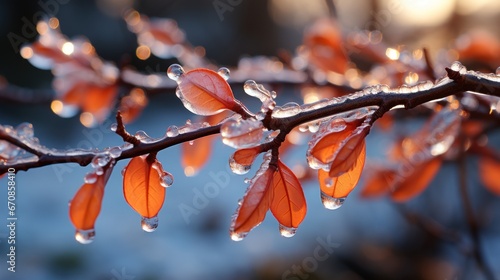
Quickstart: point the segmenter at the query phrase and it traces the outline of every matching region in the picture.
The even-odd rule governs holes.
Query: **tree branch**
[[[427,102],[440,99],[466,91],[473,91],[493,96],[500,97],[500,77],[493,75],[488,75],[469,71],[462,74],[457,71],[447,68],[449,79],[445,78],[432,87],[425,89],[418,85],[409,89],[410,93],[404,93],[397,89],[385,90],[381,87],[372,87],[344,97],[331,99],[323,106],[317,109],[311,108],[309,104],[301,105],[302,112],[296,115],[284,118],[272,118],[264,123],[269,130],[281,130],[276,139],[283,139],[295,127],[302,124],[340,113],[369,106],[378,106],[377,114],[373,118],[379,118],[386,112],[398,106],[404,106],[407,110]],[[91,162],[92,158],[102,152],[83,151],[69,154],[64,151],[53,152],[43,149],[30,148],[23,145],[22,141],[6,133],[0,133],[0,140],[4,140],[39,157],[38,161],[0,165],[0,174],[7,172],[8,168],[14,168],[18,171],[60,163],[77,163],[83,166],[87,165]],[[124,150],[116,160],[121,160],[162,150],[180,143],[192,141],[205,136],[219,133],[221,125],[202,128],[173,137],[166,137],[151,143],[140,143],[133,147]],[[280,145],[282,141],[273,141],[262,145],[268,150]]]

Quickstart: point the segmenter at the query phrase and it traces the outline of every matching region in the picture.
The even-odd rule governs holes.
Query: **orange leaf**
[[[343,140],[349,137],[358,125],[354,123],[346,123],[342,120],[336,120],[330,125],[346,125],[345,129],[340,131],[331,133],[324,136],[312,147],[310,154],[323,163],[328,164],[332,159],[332,157],[339,148]]]
[[[270,187],[273,177],[274,170],[270,167],[254,181],[251,184],[247,190],[245,195],[241,201],[240,205],[234,216],[231,227],[231,238],[236,241],[240,240],[246,236],[248,232],[258,225],[263,221],[270,206]]]
[[[123,177],[123,190],[124,196],[128,204],[137,212],[142,216],[146,218],[151,218],[156,217],[163,205],[166,191],[164,186],[162,185],[164,173],[160,162],[155,159],[150,161],[149,156],[139,156],[133,158],[126,167]]]
[[[104,174],[97,177],[94,183],[86,183],[82,185],[70,202],[69,209],[69,213],[72,224],[79,230],[93,230],[95,222],[100,212],[104,189],[107,182],[112,171],[112,167],[105,167]]]
[[[352,169],[338,177],[330,177],[327,171],[320,169],[318,172],[318,178],[320,186],[321,192],[324,194],[334,198],[345,198],[354,188],[358,182],[362,172],[364,166],[365,160],[365,153],[366,147],[363,143],[361,152],[358,156],[354,165]],[[327,181],[331,180],[331,182]]]
[[[479,159],[479,169],[481,181],[488,190],[497,195],[500,195],[500,162],[496,161],[490,157],[484,156]]]
[[[193,141],[191,145],[189,142],[183,142],[181,148],[182,146],[182,165],[186,176],[193,176],[203,167],[210,157],[212,148],[212,143],[216,135],[212,135],[203,137]]]
[[[292,231],[300,225],[306,215],[307,209],[306,203],[303,191],[300,183],[293,172],[284,164],[278,160],[278,167],[274,173],[272,180],[272,195],[270,207],[271,211],[282,227],[291,228]]]
[[[344,141],[335,156],[335,158],[331,164],[329,175],[332,177],[336,177],[342,175],[353,167],[358,157],[361,153],[365,154],[365,142],[364,138],[368,132],[368,127],[364,127],[361,132],[355,134]]]
[[[315,66],[324,71],[331,71],[339,73],[344,73],[348,66],[348,59],[342,46],[343,44],[340,29],[335,21],[330,18],[324,18],[319,20],[306,31],[304,41],[306,46],[309,51],[309,59]]]
[[[406,201],[420,194],[429,184],[435,176],[440,167],[442,162],[441,158],[437,157],[426,161],[411,168],[409,174],[396,173],[394,179],[393,189],[391,193],[393,200],[400,202]],[[408,171],[405,169],[405,173]]]
[[[369,177],[366,180],[365,186],[361,192],[361,196],[366,198],[379,196],[387,192],[390,188],[395,179],[396,174],[394,170],[390,169],[383,169],[376,171]]]
[[[231,88],[228,83],[217,73],[211,70],[199,68],[201,69],[195,69],[181,75],[177,80],[178,84],[177,96],[181,99],[187,109],[196,114],[201,115],[214,115],[226,109],[238,112],[242,110],[240,105],[235,101]]]

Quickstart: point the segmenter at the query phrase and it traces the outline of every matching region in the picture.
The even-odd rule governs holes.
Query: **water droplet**
[[[345,201],[346,197],[340,198],[336,198],[329,196],[322,192],[321,193],[321,199],[323,204],[326,209],[333,210],[337,209],[341,207]]]
[[[249,178],[245,178],[244,181],[244,183],[249,184],[251,181],[251,179]]]
[[[248,232],[239,233],[237,232],[232,231],[231,233],[230,231],[230,236],[233,241],[242,241],[248,234]]]
[[[95,169],[95,173],[99,176],[103,175],[104,171],[103,168],[99,167]]]
[[[297,228],[289,227],[284,226],[280,224],[279,227],[280,234],[284,237],[291,238],[289,237],[293,237],[296,233]]]
[[[179,135],[178,127],[174,125],[170,126],[169,126],[166,133],[168,137],[174,137]]]
[[[464,71],[461,69],[465,69],[465,68],[459,61],[455,61],[455,63],[454,61],[450,67],[450,69],[454,71],[459,72]]]
[[[272,94],[261,85],[252,80],[247,80],[244,85],[244,89],[245,93],[249,95],[257,98],[263,102],[264,102],[269,99],[272,99]]]
[[[225,67],[221,67],[217,72],[224,80],[228,80],[230,76],[230,71],[229,69]]]
[[[33,138],[34,134],[33,124],[25,122],[20,124],[16,127],[16,132],[19,138],[24,139],[28,139]]]
[[[94,172],[93,171],[88,173],[87,173],[84,178],[84,182],[88,184],[92,184],[96,182],[98,178],[98,175]]]
[[[177,82],[180,77],[180,76],[184,74],[185,72],[183,68],[178,64],[173,64],[168,68],[167,73],[168,77],[173,80]]]
[[[294,102],[290,102],[283,105],[284,106],[279,106],[275,108],[272,114],[273,117],[278,118],[283,118],[287,117],[294,116],[300,113],[301,111],[300,105]]]
[[[111,131],[116,132],[118,127],[119,126],[115,123],[113,123],[112,125],[111,123],[110,129]]]
[[[163,175],[163,183],[161,185],[164,187],[168,187],[172,185],[174,181],[174,179],[173,175],[167,172],[164,172]]]
[[[234,160],[233,156],[230,157],[229,163],[231,171],[236,174],[241,175],[248,173],[251,168],[251,165],[242,165],[238,163]]]
[[[123,177],[125,173],[127,168],[126,167],[121,170],[121,174]]]
[[[76,230],[75,237],[75,238],[79,243],[84,244],[88,244],[93,242],[95,235],[95,230],[93,229],[89,229],[91,230]]]
[[[110,148],[108,152],[111,157],[113,158],[117,158],[121,156],[122,151],[120,147],[113,147],[111,148]]]
[[[158,226],[158,217],[157,216],[150,218],[142,217],[141,220],[141,226],[144,231],[148,232],[152,232],[156,230]]]

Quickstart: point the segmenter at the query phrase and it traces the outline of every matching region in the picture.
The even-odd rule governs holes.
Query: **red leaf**
[[[250,169],[255,159],[262,151],[261,146],[243,149],[235,151],[231,157],[229,162],[232,171],[237,174],[246,174]]]
[[[324,135],[311,149],[310,154],[323,163],[327,164],[327,163],[331,162],[332,158],[335,153],[339,148],[343,140],[349,137],[355,129],[359,123],[347,123],[342,120],[334,120],[335,123],[330,125],[346,125],[345,129],[338,132],[335,132]]]
[[[199,115],[213,115],[218,113],[225,109],[237,112],[241,111],[241,105],[236,102],[229,84],[217,73],[211,70],[199,68],[201,69],[195,69],[181,75],[178,79],[178,88],[177,95],[183,102],[186,108],[192,112]]]
[[[354,188],[357,184],[361,175],[364,165],[366,156],[365,153],[366,147],[363,143],[362,150],[359,154],[353,167],[348,171],[340,176],[336,177],[330,177],[327,171],[321,170],[323,169],[318,170],[318,178],[320,186],[321,192],[326,195],[335,198],[345,198]]]
[[[84,183],[70,202],[69,209],[70,220],[77,230],[93,230],[95,222],[100,212],[104,189],[107,182],[112,171],[112,167],[105,167],[103,175],[97,176],[95,183]]]
[[[274,173],[271,185],[272,185],[272,195],[270,209],[274,216],[282,226],[289,228],[291,234],[300,224],[306,215],[307,209],[305,198],[300,182],[289,168],[280,161],[278,161],[278,167]]]
[[[231,238],[236,241],[240,240],[246,236],[250,230],[259,225],[263,221],[270,206],[270,187],[273,177],[274,170],[271,167],[262,174],[250,185],[237,210],[233,219],[231,229]]]
[[[409,166],[410,171],[406,170],[395,174],[391,195],[394,200],[400,202],[406,201],[420,194],[424,190],[425,190],[438,171],[442,163],[442,159],[438,157],[428,160],[415,166]]]
[[[492,157],[482,156],[479,161],[479,169],[481,181],[488,190],[497,195],[500,195],[500,162],[496,161]]]
[[[143,217],[148,218],[156,217],[163,205],[166,191],[163,185],[163,177],[165,172],[163,170],[160,162],[155,159],[151,160],[148,156],[139,156],[133,158],[126,167],[123,180],[123,191],[125,199],[130,206]]]

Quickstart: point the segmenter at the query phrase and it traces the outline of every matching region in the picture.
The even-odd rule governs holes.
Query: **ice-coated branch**
[[[377,106],[378,108],[372,117],[372,122],[388,111],[396,107],[402,107],[410,109],[427,102],[439,100],[446,97],[469,91],[491,96],[500,97],[500,76],[493,74],[485,74],[466,70],[455,65],[450,68],[446,68],[448,75],[434,84],[430,82],[419,84],[412,87],[403,86],[399,88],[391,89],[386,86],[380,85],[366,88],[361,91],[339,98],[328,99],[311,104],[304,104],[299,107],[300,113],[286,117],[268,116],[262,122],[267,129],[280,131],[274,141],[262,144],[264,150],[277,149],[285,137],[293,128],[306,123],[345,112],[366,107]],[[0,131],[0,139],[21,150],[34,156],[20,162],[5,160],[0,167],[0,174],[6,173],[9,168],[23,170],[61,163],[77,163],[83,166],[90,164],[93,158],[107,151],[89,151],[82,150],[68,151],[60,151],[49,149],[38,144],[32,145],[15,134],[7,133],[3,127]],[[153,139],[141,140],[139,136],[132,136],[126,132],[122,124],[117,132],[126,142],[121,148],[120,154],[114,158],[118,161],[159,151],[180,143],[192,141],[205,136],[219,133],[222,125],[203,126],[181,133],[164,137],[159,139]],[[136,140],[127,139],[127,134],[132,137],[139,138],[135,145],[130,144]]]

